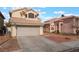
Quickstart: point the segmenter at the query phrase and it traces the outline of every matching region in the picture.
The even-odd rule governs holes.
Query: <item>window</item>
[[[39,15],[38,13],[36,16],[35,14],[35,18]]]
[[[27,14],[25,14],[26,19],[27,18]]]
[[[34,18],[34,14],[32,13],[30,13],[28,14],[29,18]]]
[[[51,30],[54,30],[54,27],[51,27]]]
[[[23,11],[21,12],[20,13],[21,16],[25,15],[25,12]]]

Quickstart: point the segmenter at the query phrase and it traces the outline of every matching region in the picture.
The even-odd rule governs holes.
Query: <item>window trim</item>
[[[34,13],[28,13],[28,18],[35,18],[35,17]]]

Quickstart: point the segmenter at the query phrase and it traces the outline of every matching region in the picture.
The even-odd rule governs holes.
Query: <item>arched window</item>
[[[34,18],[34,14],[33,13],[29,13],[28,16],[30,18]]]

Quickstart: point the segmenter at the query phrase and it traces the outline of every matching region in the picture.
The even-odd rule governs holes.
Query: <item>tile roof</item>
[[[13,23],[15,23],[17,25],[29,25],[34,26],[38,26],[42,24],[40,19],[30,19],[20,18],[12,17],[10,21]]]
[[[12,10],[10,10],[10,13],[17,12],[15,11],[25,10],[25,12],[32,11],[38,14],[39,14],[39,13],[31,8],[27,7],[23,7],[25,8],[16,8]]]
[[[44,24],[48,24],[53,22],[59,20],[58,18],[54,18],[50,19],[44,22]]]
[[[65,17],[55,18],[45,21],[45,23],[58,22],[56,21],[60,22],[64,21],[66,19],[76,17],[74,18],[79,18],[78,16],[63,16]]]

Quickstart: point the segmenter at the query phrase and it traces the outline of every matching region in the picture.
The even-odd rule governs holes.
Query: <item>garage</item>
[[[17,32],[17,36],[36,36],[40,35],[40,27],[17,27],[17,31],[15,32]]]

